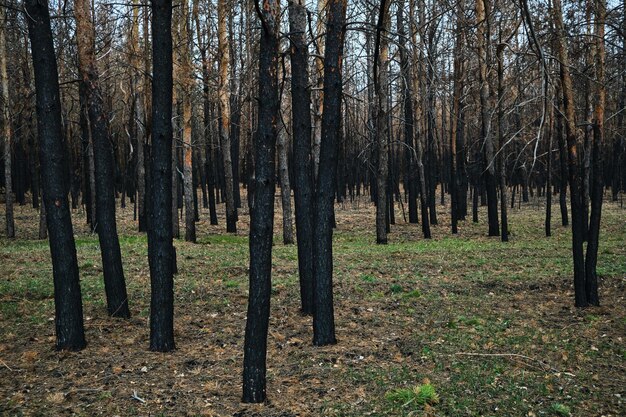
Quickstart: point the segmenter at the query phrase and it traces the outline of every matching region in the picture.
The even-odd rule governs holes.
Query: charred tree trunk
[[[582,184],[580,175],[581,169],[577,153],[577,134],[575,120],[575,107],[572,80],[569,69],[569,60],[566,39],[566,34],[563,23],[561,4],[561,0],[553,0],[553,10],[556,35],[556,48],[557,56],[560,62],[560,71],[564,108],[564,115],[569,164],[569,174],[572,222],[572,249],[574,269],[575,306],[585,308],[588,304],[585,287],[585,262],[583,249],[584,227],[582,204]]]
[[[606,11],[606,0],[595,0],[595,40],[596,44],[595,53],[596,86],[593,130],[592,161],[593,177],[591,183],[591,212],[585,262],[585,289],[587,301],[590,305],[598,306],[599,302],[597,273],[596,269],[598,256],[599,238],[604,189],[602,150],[604,143],[604,120],[606,93],[604,85],[605,79],[604,73],[605,67],[605,47],[604,43]]]
[[[504,44],[501,42],[497,47],[497,57],[498,81],[497,92],[498,96],[497,113],[499,152],[497,159],[497,164],[499,172],[500,205],[501,223],[501,241],[506,243],[509,239],[508,234],[507,192],[506,170],[505,161],[506,161],[504,148],[505,144],[504,133],[504,114],[503,101],[505,100],[504,93]],[[500,37],[502,30],[500,27]]]
[[[291,63],[292,75],[291,79],[294,167],[295,184],[294,195],[298,252],[298,260],[301,303],[301,310],[303,314],[313,314],[313,306],[313,194],[314,188],[312,175],[311,144],[311,92],[308,86],[308,48],[306,40],[306,12],[304,0],[291,0],[289,4],[289,14],[291,50]]]
[[[458,185],[458,163],[457,146],[459,131],[459,122],[462,104],[461,102],[463,91],[463,64],[462,60],[463,32],[461,25],[461,20],[464,13],[462,1],[457,4],[456,27],[456,43],[454,59],[454,80],[453,103],[450,126],[450,156],[451,164],[450,177],[451,217],[451,230],[454,235],[458,233],[459,196]]]
[[[258,403],[266,401],[266,361],[271,289],[271,263],[273,230],[275,183],[275,148],[280,107],[278,90],[279,6],[278,0],[263,0],[262,10],[256,2],[258,16],[262,22],[259,56],[259,96],[263,99],[259,101],[258,126],[255,144],[255,178],[254,201],[251,215],[250,240],[249,294],[244,349],[243,391],[242,401],[246,403]]]
[[[65,172],[66,164],[62,133],[61,108],[57,66],[47,3],[36,0],[24,0],[25,8],[28,15],[28,28],[31,45],[35,82],[39,151],[42,175],[43,197],[42,201],[47,209],[46,222],[50,237],[50,246],[53,270],[55,309],[56,348],[66,350],[82,350],[85,346],[82,304],[76,251],[68,199],[68,186]]]
[[[388,69],[389,45],[387,34],[390,26],[389,9],[389,1],[381,0],[374,51],[374,78],[377,110],[376,125],[376,138],[378,154],[377,169],[376,230],[376,244],[387,244],[387,220],[386,222],[388,198],[387,194],[391,191],[388,186],[389,162],[388,138],[389,132],[388,101]]]
[[[93,142],[96,183],[96,215],[101,253],[108,312],[113,317],[130,317],[130,313],[117,231],[115,214],[114,159],[113,151],[109,134],[108,117],[99,83],[99,76],[96,64],[94,30],[92,19],[91,4],[86,0],[74,0],[74,12],[76,19],[76,32],[77,36],[79,69],[84,88]]]
[[[493,137],[491,130],[491,123],[489,111],[489,101],[488,62],[488,32],[484,29],[489,26],[488,19],[486,0],[476,0],[477,35],[479,62],[480,99],[481,117],[481,140],[484,141],[484,156],[486,168],[483,173],[487,194],[488,216],[489,236],[499,236],[499,230],[497,206],[496,174],[495,169],[496,162],[495,159]]]
[[[151,280],[150,333],[150,351],[168,352],[175,349],[173,325],[174,309],[173,275],[174,255],[172,229],[168,226],[172,224],[172,124],[173,67],[172,58],[172,0],[152,0],[153,66],[152,101],[152,142],[150,158],[150,174],[148,246],[148,256]]]
[[[332,277],[333,273],[332,242],[334,211],[334,198],[338,145],[340,140],[342,84],[342,71],[346,8],[347,4],[346,0],[328,0],[328,20],[326,28],[324,66],[324,110],[322,119],[319,170],[317,178],[314,223],[314,243],[313,248],[314,270],[314,306],[313,327],[314,333],[313,344],[319,346],[336,343],[335,332]]]

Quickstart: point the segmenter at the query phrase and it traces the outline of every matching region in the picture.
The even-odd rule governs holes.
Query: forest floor
[[[79,353],[55,352],[52,270],[47,242],[36,240],[37,214],[31,207],[16,207],[17,240],[0,235],[0,415],[5,416],[185,416],[287,417],[298,416],[626,416],[626,209],[608,201],[604,206],[599,261],[601,308],[574,309],[570,229],[561,227],[557,204],[554,208],[553,237],[545,238],[543,227],[543,204],[529,203],[510,211],[511,242],[486,237],[486,209],[481,207],[480,223],[461,222],[458,236],[451,235],[446,207],[438,206],[439,225],[433,227],[433,240],[422,239],[419,225],[406,224],[398,207],[388,246],[375,246],[374,209],[364,200],[337,206],[334,280],[337,345],[319,348],[312,346],[311,318],[300,316],[296,247],[282,245],[280,212],[276,218],[268,365],[268,403],[259,406],[240,403],[243,342],[247,301],[248,225],[247,209],[243,208],[237,235],[226,235],[222,218],[220,226],[209,226],[207,210],[202,210],[197,245],[176,240],[179,272],[175,279],[175,331],[177,350],[168,354],[148,352],[150,292],[146,236],[135,231],[131,208],[118,210],[121,247],[133,316],[130,320],[110,319],[106,314],[98,238],[88,232],[82,210],[73,211],[88,347]],[[411,389],[429,382],[438,396],[423,406]]]

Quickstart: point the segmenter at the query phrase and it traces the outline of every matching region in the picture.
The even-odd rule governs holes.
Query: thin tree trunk
[[[387,210],[388,176],[388,139],[389,127],[387,91],[388,77],[388,65],[389,45],[387,34],[390,26],[389,9],[389,1],[381,0],[374,52],[374,72],[375,92],[377,101],[376,136],[378,153],[377,170],[376,231],[376,244],[387,244],[387,225],[386,220]]]
[[[13,202],[12,171],[11,161],[12,155],[11,151],[12,145],[12,124],[10,110],[9,81],[7,73],[7,57],[6,38],[7,24],[5,7],[0,7],[0,23],[2,26],[0,29],[0,73],[2,85],[2,102],[4,149],[5,198],[6,237],[11,238],[15,238],[15,228]]]
[[[312,147],[313,169],[313,180],[317,181],[319,169],[320,154],[322,135],[322,122],[324,106],[323,84],[324,76],[324,61],[322,57],[325,56],[325,40],[322,36],[324,27],[323,25],[327,17],[327,10],[328,0],[317,0],[317,9],[318,15],[316,31],[317,38],[314,41],[316,56],[315,60],[316,72],[316,81],[315,86],[316,88],[313,119],[314,119],[314,126],[313,130],[314,134]]]
[[[173,92],[172,63],[172,0],[152,0],[153,66],[152,101],[152,144],[151,151],[149,204],[148,255],[151,283],[150,328],[150,351],[168,352],[175,349],[173,325],[174,309],[173,277],[174,255],[172,230],[169,226],[172,222],[172,163],[172,96]]]
[[[47,3],[36,0],[24,0],[25,8],[28,15],[28,28],[31,45],[35,82],[40,161],[41,165],[43,193],[42,201],[47,207],[47,226],[50,236],[49,240],[53,269],[55,308],[56,348],[66,350],[82,350],[85,346],[82,304],[76,251],[68,199],[68,186],[65,179],[66,162],[62,134],[61,109],[58,75],[48,8]]]
[[[463,90],[463,75],[462,49],[464,41],[463,30],[461,26],[464,13],[462,1],[457,4],[456,17],[456,40],[454,60],[454,80],[453,105],[450,124],[450,154],[451,164],[450,176],[451,214],[451,230],[453,234],[458,234],[458,200],[459,196],[458,185],[457,160],[457,140],[462,103],[461,102]]]
[[[218,0],[218,44],[220,61],[219,64],[219,94],[220,116],[220,142],[224,168],[224,189],[226,208],[227,233],[236,233],[237,229],[236,224],[236,210],[234,198],[233,167],[231,152],[231,146],[230,119],[231,115],[230,104],[230,82],[229,77],[230,51],[228,43],[227,22],[229,5],[227,0]]]
[[[291,189],[289,179],[289,171],[287,157],[287,150],[286,139],[287,133],[284,128],[279,130],[277,147],[278,149],[278,155],[279,165],[278,169],[280,182],[283,217],[283,244],[288,245],[294,243],[293,228],[293,220],[291,202]]]
[[[409,52],[408,48],[405,46],[408,40],[405,27],[407,23],[404,18],[404,1],[401,0],[398,7],[397,21],[401,72],[402,86],[402,94],[404,118],[404,139],[406,147],[405,152],[406,169],[405,182],[405,193],[407,193],[409,218],[409,223],[418,223],[417,196],[416,163],[415,165],[416,155],[414,140],[414,118],[411,85],[411,70]]]
[[[548,141],[547,164],[546,194],[546,205],[545,228],[545,232],[547,237],[551,236],[551,227],[552,205],[552,163],[553,159],[552,154],[553,142],[554,120],[554,106],[550,107],[548,130]]]
[[[79,70],[85,93],[94,149],[94,163],[96,179],[96,215],[98,226],[98,232],[102,261],[108,313],[114,317],[130,318],[130,313],[116,224],[115,211],[115,202],[113,150],[109,136],[108,117],[105,110],[102,93],[99,84],[99,75],[96,65],[94,31],[92,17],[91,4],[86,0],[75,0],[74,5],[78,51]]]
[[[259,96],[263,99],[259,101],[258,127],[255,145],[255,176],[254,203],[251,214],[250,239],[249,294],[244,347],[243,392],[242,401],[246,403],[258,403],[266,401],[266,361],[271,289],[272,252],[275,182],[275,149],[280,108],[278,89],[279,18],[280,14],[279,2],[275,0],[264,0],[262,8],[256,7],[262,24],[259,57]]]
[[[333,272],[332,243],[334,208],[334,201],[338,146],[340,139],[342,83],[342,70],[347,0],[329,0],[325,42],[326,48],[324,59],[324,110],[322,120],[322,127],[319,170],[317,180],[314,222],[314,244],[313,248],[314,270],[314,305],[313,328],[314,332],[313,343],[318,346],[336,343],[335,332],[332,276]]]
[[[556,50],[560,65],[560,70],[564,108],[565,125],[568,151],[570,192],[572,219],[572,249],[574,269],[575,306],[585,308],[588,304],[585,288],[585,263],[583,249],[584,224],[582,206],[582,187],[580,175],[581,171],[577,153],[577,136],[575,120],[575,109],[573,87],[569,69],[569,60],[566,39],[566,34],[563,23],[561,4],[561,0],[553,0],[553,10],[556,33]]]
[[[292,71],[291,84],[294,164],[293,166],[296,185],[294,189],[294,195],[298,252],[298,260],[301,303],[301,310],[303,314],[313,314],[313,231],[312,227],[313,211],[313,193],[314,189],[312,173],[311,150],[311,92],[308,86],[309,82],[308,67],[308,49],[306,39],[306,12],[304,0],[291,0],[289,4],[289,15],[291,50],[291,67]]]
[[[201,28],[198,10],[198,0],[194,0],[193,7],[193,13],[196,26],[197,41],[201,56],[202,76],[203,98],[203,116],[204,120],[203,131],[203,135],[205,143],[205,161],[204,170],[206,179],[210,220],[210,225],[217,225],[218,222],[216,210],[214,172],[213,143],[213,139],[211,125],[211,105],[209,93],[209,64],[207,56],[207,47],[204,34]]]
[[[595,306],[599,306],[598,283],[596,268],[598,257],[600,226],[604,192],[602,150],[604,143],[604,120],[606,93],[604,85],[605,81],[605,47],[604,43],[606,11],[606,0],[595,0],[595,39],[596,43],[595,54],[596,83],[593,131],[592,160],[593,177],[591,195],[591,213],[585,263],[585,290],[588,303]]]
[[[478,46],[481,120],[481,138],[484,142],[484,158],[487,167],[483,174],[485,179],[485,185],[487,193],[488,216],[489,236],[499,236],[499,229],[497,207],[497,197],[495,173],[495,168],[493,136],[491,132],[491,124],[489,110],[489,100],[488,65],[488,40],[485,29],[489,25],[488,20],[486,0],[476,0],[477,39]]]
[[[194,75],[191,60],[191,53],[192,37],[188,27],[190,21],[188,1],[183,1],[180,12],[179,27],[182,45],[180,53],[180,60],[183,97],[182,96],[183,106],[183,131],[182,135],[183,151],[183,172],[185,216],[185,240],[189,242],[196,242],[196,229],[195,224],[196,216],[194,200],[195,188],[193,185],[193,155],[192,132],[192,107],[191,98],[193,91]]]
[[[497,47],[498,85],[497,90],[498,97],[497,110],[498,135],[499,147],[499,153],[497,162],[499,173],[500,204],[501,224],[501,241],[506,243],[509,239],[508,234],[507,192],[506,181],[505,151],[504,124],[504,114],[503,101],[505,100],[504,93],[504,45],[500,38],[500,43]],[[499,35],[501,37],[502,31],[500,26]]]

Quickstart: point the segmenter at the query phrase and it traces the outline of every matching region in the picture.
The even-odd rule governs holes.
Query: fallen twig
[[[0,361],[4,367],[6,367],[9,371],[13,372],[14,370],[10,367],[2,360],[0,358]]]
[[[146,400],[143,399],[139,397],[136,391],[137,390],[133,390],[132,399],[136,400],[142,403],[146,403]]]

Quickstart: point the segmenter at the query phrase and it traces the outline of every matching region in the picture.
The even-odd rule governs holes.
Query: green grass
[[[556,225],[551,239],[542,235],[543,212],[529,208],[511,212],[512,237],[508,244],[485,236],[486,223],[460,222],[460,236],[451,236],[443,215],[430,240],[421,239],[419,225],[394,224],[388,245],[374,245],[373,218],[350,218],[362,214],[339,210],[334,242],[334,291],[338,345],[321,348],[311,346],[311,318],[300,316],[297,247],[283,245],[279,226],[274,240],[268,370],[270,405],[255,411],[261,417],[282,414],[341,416],[513,416],[559,416],[620,415],[624,405],[615,394],[622,394],[626,350],[620,340],[626,328],[626,311],[623,304],[626,270],[624,210],[610,206],[603,214],[598,270],[601,280],[601,308],[577,310],[572,305],[570,230]],[[198,416],[207,410],[217,416],[240,413],[240,380],[248,285],[248,239],[245,230],[234,236],[203,224],[197,245],[176,239],[179,273],[175,278],[175,329],[178,351],[168,356],[148,352],[150,289],[146,236],[120,226],[120,243],[133,318],[129,321],[110,321],[106,315],[102,265],[97,236],[86,233],[77,225],[76,242],[89,347],[81,354],[62,356],[53,351],[54,313],[52,274],[47,241],[0,238],[0,358],[17,371],[10,375],[20,386],[0,391],[12,408],[25,405],[11,396],[29,383],[32,393],[25,393],[34,414],[59,413],[88,401],[93,410],[106,415],[178,415],[183,410]],[[50,405],[45,399],[52,384],[101,388],[100,378],[131,382],[148,404],[130,403],[127,384],[108,384],[101,392],[68,396],[64,405]],[[185,361],[206,357],[208,365],[193,372],[185,370]],[[40,353],[34,365],[23,361],[24,350],[36,350]],[[183,393],[174,402],[170,396],[172,378]],[[124,365],[124,372],[111,376],[110,369]],[[146,364],[151,364],[149,373],[137,372]]]

